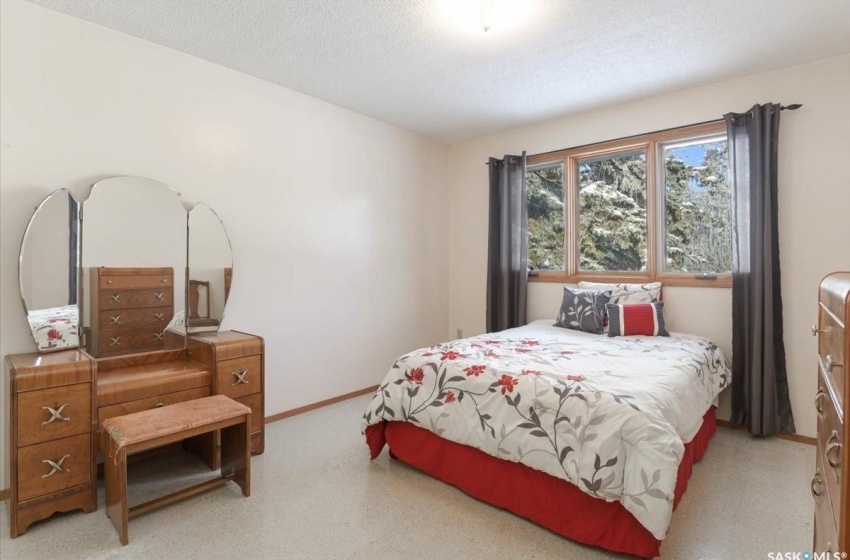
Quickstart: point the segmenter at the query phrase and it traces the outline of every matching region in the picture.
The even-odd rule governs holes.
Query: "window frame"
[[[661,259],[667,250],[664,246],[665,226],[664,212],[666,185],[659,184],[664,180],[663,172],[659,171],[658,166],[663,145],[703,137],[709,138],[727,133],[725,122],[720,120],[605,142],[527,157],[527,166],[562,163],[564,172],[565,267],[563,271],[540,270],[528,279],[531,282],[574,283],[582,281],[645,283],[659,281],[668,286],[728,288],[732,285],[731,273],[703,274],[664,272]],[[647,220],[647,266],[645,272],[625,271],[579,271],[578,200],[578,165],[580,160],[597,157],[611,156],[643,150],[646,154],[647,200],[646,216]]]

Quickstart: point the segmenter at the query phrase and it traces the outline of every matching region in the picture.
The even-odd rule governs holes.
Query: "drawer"
[[[92,389],[90,383],[78,384],[26,392],[19,395],[17,402],[17,446],[22,447],[81,434],[90,434],[92,421]]]
[[[99,287],[101,290],[108,289],[133,289],[150,288],[173,287],[173,275],[167,274],[161,275],[137,275],[113,276],[101,275],[99,278]]]
[[[835,503],[839,501],[841,494],[841,486],[844,482],[842,478],[843,444],[844,427],[838,417],[834,403],[827,391],[827,396],[818,399],[818,424],[817,428],[818,450],[818,461],[822,466],[823,480],[830,496]],[[835,522],[838,527],[838,521],[839,509],[835,508]]]
[[[235,399],[262,391],[262,364],[261,355],[250,356],[220,361],[217,364],[217,393],[226,395]]]
[[[150,328],[158,328],[160,332],[167,326],[173,315],[171,308],[161,307],[155,307],[151,308],[141,308],[121,310],[117,309],[113,310],[100,311],[99,323],[101,332],[125,331],[129,329]]]
[[[21,502],[91,482],[92,472],[91,433],[61,439],[20,448],[17,455],[17,478],[18,498]]]
[[[237,399],[234,399],[250,408],[252,412],[251,419],[251,433],[253,434],[262,431],[264,426],[264,412],[263,393],[258,393]]]
[[[121,331],[101,332],[98,341],[99,354],[101,357],[118,353],[123,354],[129,352],[137,352],[146,350],[159,349],[164,348],[165,336],[164,330],[160,328],[148,328],[146,329],[141,329]]]
[[[831,498],[824,483],[824,466],[820,454],[817,459],[817,468],[811,483],[811,490],[815,503],[814,551],[815,552],[835,552],[838,548],[838,537],[837,526],[834,518]]]
[[[821,306],[820,313],[820,332],[818,338],[818,350],[820,366],[835,387],[839,399],[838,406],[842,407],[845,384],[844,328],[829,311]]]
[[[169,307],[173,306],[173,286],[160,289],[118,290],[104,290],[100,291],[98,305],[100,310],[124,309],[135,308],[158,307]]]
[[[88,382],[92,382],[92,359],[78,350],[67,350],[58,352],[45,354],[27,354],[7,356],[7,362],[14,371],[14,378],[13,389],[18,393],[47,388]]]
[[[102,424],[106,419],[151,409],[158,407],[196,399],[206,397],[211,395],[211,390],[209,386],[170,393],[163,395],[141,399],[98,408],[98,431],[100,431]]]

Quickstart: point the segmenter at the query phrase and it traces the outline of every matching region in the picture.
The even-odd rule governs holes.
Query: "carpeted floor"
[[[401,559],[588,559],[625,558],[573,543],[509,513],[491,507],[389,458],[386,451],[372,463],[360,433],[360,417],[370,397],[362,397],[269,425],[264,456],[254,457],[252,497],[245,499],[233,483],[131,520],[129,527],[130,545],[124,548],[104,512],[102,490],[97,513],[67,513],[36,524],[18,539],[10,540],[6,507],[0,516],[0,556],[1,560],[146,559]],[[768,552],[802,552],[811,548],[813,507],[809,486],[816,454],[812,446],[780,440],[751,439],[747,434],[719,428],[702,462],[698,463],[662,548],[662,559],[767,559]],[[137,463],[131,472],[131,505],[211,475],[189,454]]]

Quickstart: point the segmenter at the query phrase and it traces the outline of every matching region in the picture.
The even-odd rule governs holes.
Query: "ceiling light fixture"
[[[514,27],[530,17],[537,10],[539,0],[441,0],[442,11],[446,19],[453,21],[461,30],[478,34],[500,32],[508,28]]]

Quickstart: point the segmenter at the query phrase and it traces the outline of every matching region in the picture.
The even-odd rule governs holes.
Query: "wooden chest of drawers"
[[[163,332],[174,314],[174,272],[172,268],[100,268],[91,268],[90,315],[91,336],[87,346],[94,356],[101,357],[164,349],[165,340]]]
[[[224,394],[252,408],[252,453],[259,454],[264,451],[264,342],[260,337],[235,331],[222,331],[215,333],[206,333],[189,336],[189,358],[209,365],[210,369],[215,372],[213,390],[214,394]]]
[[[92,359],[77,349],[51,354],[22,354],[7,357],[7,373],[10,379],[11,427],[10,435],[11,473],[10,479],[11,491],[10,513],[12,538],[21,534],[34,522],[46,518],[57,512],[79,509],[89,512],[96,510],[96,489],[94,463],[95,446],[93,426],[95,395],[95,372]]]
[[[850,354],[850,334],[847,327],[847,321],[850,317],[850,272],[832,273],[821,282],[819,296],[819,322],[811,331],[818,336],[818,392],[816,398],[816,406],[818,417],[816,471],[811,484],[811,490],[816,502],[814,546],[814,552],[850,552],[850,514],[848,510],[850,487],[846,481],[845,471],[850,472],[850,458],[845,443],[849,438],[847,411],[848,398],[846,376],[846,359]]]

